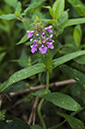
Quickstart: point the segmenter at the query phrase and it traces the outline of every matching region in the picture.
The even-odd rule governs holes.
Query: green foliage
[[[65,65],[59,67],[63,69],[62,70],[66,72],[67,75],[71,78],[72,78],[81,84],[83,84],[84,86],[85,82],[85,75],[79,71],[77,71],[77,70]],[[70,74],[69,75],[69,73],[70,73]]]
[[[70,116],[66,114],[62,113],[57,113],[60,115],[66,119],[66,120],[72,128],[73,129],[85,129],[84,124],[82,121],[72,116]]]
[[[62,93],[54,92],[55,93],[50,93],[46,95],[43,96],[44,100],[45,98],[46,100],[51,102],[55,105],[62,108],[67,109],[65,110],[76,111],[83,109],[82,108],[74,99],[67,95]]]
[[[51,55],[49,51],[48,50],[46,54],[41,54],[41,58],[43,63],[44,63],[46,67],[49,71],[51,73],[52,73],[53,65],[53,61]]]
[[[60,125],[62,129],[66,129],[66,125],[62,125],[66,121],[68,122],[72,129],[84,129],[84,122],[85,124],[84,118],[79,115],[73,116],[81,111],[81,109],[84,114],[83,107],[85,104],[85,93],[84,89],[85,83],[85,70],[84,66],[85,62],[85,38],[84,40],[85,31],[83,23],[85,23],[85,18],[80,17],[80,15],[85,17],[85,5],[84,7],[85,2],[81,2],[80,0],[56,0],[53,4],[52,0],[48,1],[44,0],[31,0],[27,1],[27,0],[22,1],[14,0],[4,0],[0,5],[0,29],[1,29],[0,33],[1,37],[0,42],[0,92],[1,94],[0,99],[2,111],[0,111],[0,129],[7,129],[11,128],[16,129],[20,128],[21,129],[44,129],[48,128],[51,129],[58,128]],[[30,45],[34,43],[27,38],[28,33],[25,32],[28,30],[35,30],[37,34],[37,23],[44,28],[52,25],[54,45],[54,49],[49,51],[45,54],[41,54],[37,52],[33,54],[30,51]],[[56,88],[52,86],[57,84],[53,82],[67,79],[67,75],[72,79],[76,80],[79,83],[71,84],[68,86]],[[19,116],[22,119],[28,121],[30,114],[31,108],[33,114],[31,123],[38,123],[31,126],[21,120],[12,118]],[[38,96],[42,98],[39,102],[39,107],[37,102],[36,109],[32,109],[32,107],[34,102],[35,96],[36,96],[35,104]],[[61,122],[61,116],[65,118],[65,121],[58,124],[56,121],[55,110],[59,116],[57,116],[57,121]],[[42,89],[43,83],[46,83],[46,89]],[[36,114],[36,110],[37,106],[38,106],[38,113],[39,117],[38,118]],[[35,90],[40,88],[35,86],[39,84],[41,89],[35,92]],[[65,114],[67,113],[70,114],[70,110],[74,112],[70,115]],[[40,122],[40,120],[43,127],[38,125]],[[17,114],[15,111],[17,104]],[[51,115],[50,109],[51,110],[54,112]],[[52,105],[51,109],[48,103]],[[64,114],[58,111],[64,111]],[[16,61],[19,66],[15,65]],[[54,83],[50,84],[49,85],[49,81]],[[36,39],[36,37],[33,37],[33,40]],[[62,64],[67,63],[67,66]],[[44,105],[41,111],[42,104]],[[49,125],[54,126],[49,128]],[[60,70],[64,71],[62,74]],[[42,9],[43,6],[46,9]],[[48,106],[45,108],[45,104]],[[5,111],[7,112],[5,117]],[[43,116],[41,112],[43,110]],[[34,120],[36,115],[36,121]],[[66,8],[68,10],[63,10]],[[50,90],[48,89],[50,85]],[[46,112],[50,112],[49,114]],[[7,119],[6,121],[3,119]],[[47,35],[48,38],[48,32]],[[33,91],[30,90],[33,89]],[[21,109],[18,108],[21,107]]]
[[[43,129],[38,125],[34,125],[29,128],[33,129]]]
[[[73,7],[77,10],[80,15],[85,17],[85,7],[83,3],[79,0],[66,0],[71,4],[72,4]]]
[[[10,14],[4,15],[5,14],[1,15],[0,14],[0,19],[11,20],[16,18],[18,17],[14,14]]]
[[[82,34],[81,26],[79,25],[78,25],[74,28],[73,37],[74,35],[74,39],[76,46],[79,46],[81,42]]]
[[[10,128],[17,129],[19,128],[24,129],[30,129],[29,125],[25,122],[21,120],[16,118],[16,119],[10,121],[10,119],[8,122],[2,121],[0,121],[0,128],[6,129]]]
[[[4,120],[5,118],[5,114],[6,110],[2,110],[1,112],[0,110],[0,120]]]

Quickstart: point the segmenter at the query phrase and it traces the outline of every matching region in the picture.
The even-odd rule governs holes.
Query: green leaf
[[[18,2],[16,7],[15,14],[15,15],[19,16],[21,12],[22,9],[21,4],[22,3]]]
[[[76,19],[70,19],[66,22],[67,23],[62,26],[64,27],[70,26],[74,25],[81,24],[85,23],[85,18],[78,18]]]
[[[58,113],[60,116],[64,117],[71,127],[73,129],[85,129],[84,124],[82,121],[72,116],[62,113]]]
[[[1,63],[6,54],[6,52],[2,52],[1,54],[0,52],[0,63]]]
[[[53,65],[53,63],[51,55],[49,51],[48,50],[46,54],[41,54],[41,56],[42,60],[46,67],[49,71],[51,73],[52,73]]]
[[[71,5],[72,3],[72,5],[77,11],[80,15],[85,17],[85,7],[83,3],[79,0],[67,0]]]
[[[53,5],[52,9],[53,13],[53,18],[59,20],[62,16],[64,10],[64,6],[65,2],[64,0],[56,0],[54,4]]]
[[[37,64],[36,64],[32,66],[25,68],[19,71],[14,73],[8,80],[9,81],[7,81],[0,85],[0,90],[1,92],[11,85],[12,84],[24,79],[25,79],[36,74],[46,71],[46,68],[44,64],[43,63],[39,63]],[[58,66],[71,60],[75,58],[85,54],[85,51],[77,51],[79,52],[74,52],[63,56],[53,60],[53,68],[54,68]]]
[[[16,18],[18,17],[14,14],[9,14],[3,15],[5,14],[1,15],[0,14],[0,19],[11,20]]]
[[[79,71],[68,66],[64,65],[59,67],[70,77],[70,78],[75,80],[79,83],[81,84],[85,84],[85,75]],[[70,74],[69,75],[69,73],[70,73]]]
[[[29,125],[25,122],[17,118],[16,119],[7,121],[6,122],[4,121],[0,121],[0,128],[3,129],[20,129],[18,128],[23,129],[30,129]]]
[[[44,129],[42,128],[38,125],[33,125],[29,128],[34,129]]]
[[[57,25],[60,29],[68,20],[68,11],[64,11],[61,18],[58,23]]]
[[[16,8],[17,2],[19,1],[15,0],[5,0],[6,3],[15,8]]]
[[[40,73],[46,70],[46,69],[43,63],[39,63],[32,66],[28,67],[27,67],[15,73],[9,78],[7,82],[6,82],[0,86],[0,91],[2,92],[4,90],[10,85],[21,80],[25,79],[38,73]]]
[[[0,110],[0,120],[4,120],[5,118],[5,114],[6,110],[2,110],[1,112]]]
[[[73,60],[79,64],[85,64],[85,55],[78,57]]]
[[[25,122],[17,118],[15,119],[10,123],[9,122],[8,127],[15,129],[20,129],[18,128],[23,129],[30,129],[29,125]]]
[[[19,59],[19,65],[23,67],[27,67],[28,65],[28,56],[24,50],[23,50],[21,54],[21,57]]]
[[[27,37],[28,33],[26,33],[17,44],[18,45],[23,43],[27,41],[29,39]]]
[[[40,0],[40,1],[30,4],[29,5],[24,11],[23,15],[26,15],[28,12],[29,11],[35,8],[36,8],[44,2],[46,0]]]
[[[85,54],[85,53],[84,49],[83,51],[79,51],[68,54],[54,60],[53,61],[53,66],[54,64],[53,68],[54,68],[60,65],[73,59],[80,56]]]
[[[81,42],[82,33],[81,26],[79,25],[77,25],[74,29],[73,35],[76,46],[79,46]]]
[[[81,108],[80,104],[77,103],[74,99],[67,95],[62,93],[56,92],[52,93],[50,93],[46,95],[42,96],[42,98],[46,99],[46,100],[51,102],[55,105],[61,108],[72,111],[77,111],[82,109],[82,106]]]
[[[39,90],[32,94],[32,95],[42,97],[45,93],[46,89],[41,89]],[[49,89],[48,93],[51,93]]]

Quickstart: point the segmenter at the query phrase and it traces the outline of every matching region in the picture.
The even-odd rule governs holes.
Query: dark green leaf
[[[5,14],[1,15],[0,14],[0,19],[11,20],[16,18],[18,17],[14,14],[9,14],[3,15]]]
[[[62,113],[57,113],[60,115],[66,119],[66,120],[72,128],[73,129],[85,129],[84,124],[82,121],[72,116],[70,116],[66,114]]]
[[[75,80],[79,83],[84,85],[85,83],[85,75],[79,71],[77,71],[77,70],[65,65],[59,67],[70,77],[70,78]],[[69,75],[69,73],[70,73],[70,74]]]
[[[52,102],[53,104],[59,107],[66,109],[66,110],[75,111],[81,110],[82,108],[74,99],[67,95],[62,93],[56,92],[52,93],[50,93],[46,95],[42,96],[42,97],[48,101]]]
[[[13,74],[8,80],[9,81],[7,81],[0,85],[0,90],[1,92],[11,85],[12,84],[24,79],[25,79],[36,74],[46,71],[45,65],[43,63],[39,63],[37,64],[36,64],[32,66],[25,68]],[[79,52],[75,52],[65,55],[54,60],[53,61],[53,68],[54,68],[60,65],[73,59],[80,56],[85,54],[85,51],[77,51]]]
[[[2,91],[8,87],[10,85],[21,80],[25,79],[38,73],[40,73],[46,70],[45,65],[43,63],[40,63],[36,64],[32,66],[25,68],[15,73],[9,78],[7,82],[6,82],[0,86],[0,91]]]

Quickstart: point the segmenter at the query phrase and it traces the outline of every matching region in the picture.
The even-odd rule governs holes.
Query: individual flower
[[[52,29],[51,31],[52,26],[51,26],[44,28],[40,26],[37,26],[35,30],[31,31],[28,30],[27,32],[28,34],[27,38],[28,36],[28,38],[33,37],[29,40],[33,42],[33,45],[31,45],[31,52],[34,53],[39,49],[39,51],[43,54],[45,54],[46,53],[48,48],[53,49],[54,49],[53,43],[56,42],[52,39],[53,35],[54,34],[50,34],[48,33],[53,33]]]
[[[29,38],[33,36],[34,30],[32,31],[28,31],[30,30],[27,31],[28,35],[27,37]]]
[[[31,46],[32,49],[31,50],[32,53],[36,53],[34,52],[37,51],[37,46],[39,45],[35,44],[37,45],[34,44],[32,45]]]
[[[48,48],[53,49],[54,49],[54,45],[53,47],[52,42],[46,42]]]
[[[47,51],[47,47],[42,44],[40,48],[39,49],[42,54],[45,54]]]
[[[48,26],[50,27],[46,27],[45,30],[46,30],[50,33],[53,33],[52,29],[51,31],[52,26]]]

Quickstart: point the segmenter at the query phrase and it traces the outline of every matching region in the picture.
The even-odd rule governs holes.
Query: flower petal
[[[48,48],[53,49],[54,49],[54,47],[52,43],[48,42],[46,42]]]
[[[42,45],[39,49],[42,54],[45,54],[47,51],[47,47],[42,44]]]

